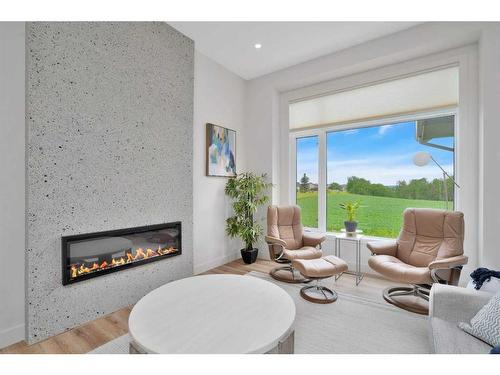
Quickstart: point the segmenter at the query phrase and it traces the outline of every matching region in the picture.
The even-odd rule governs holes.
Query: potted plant
[[[350,201],[343,203],[338,204],[341,208],[341,209],[345,210],[347,215],[347,219],[344,223],[345,227],[347,233],[355,233],[357,228],[357,224],[359,224],[355,221],[357,210],[358,210],[360,206],[359,202]]]
[[[252,246],[257,242],[262,232],[262,226],[253,219],[258,207],[266,203],[269,198],[265,193],[272,185],[266,181],[266,174],[259,176],[252,173],[242,173],[233,178],[228,180],[225,188],[225,192],[233,201],[232,205],[234,214],[226,220],[226,232],[231,238],[240,237],[246,247],[240,251],[245,263],[250,264],[257,260],[258,250]]]

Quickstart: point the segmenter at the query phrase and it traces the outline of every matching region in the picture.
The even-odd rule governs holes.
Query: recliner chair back
[[[432,209],[414,208],[409,208],[404,211],[404,220],[403,227],[397,240],[398,246],[396,257],[408,264],[418,267],[427,267],[432,261],[456,256],[463,255],[464,227],[464,216],[461,212]]]
[[[300,249],[303,245],[303,227],[301,221],[301,210],[299,206],[280,206],[272,205],[268,207],[267,216],[267,235],[281,239],[286,242],[286,248],[290,250]]]

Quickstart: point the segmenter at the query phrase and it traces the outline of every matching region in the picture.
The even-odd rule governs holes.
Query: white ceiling
[[[231,71],[246,79],[251,79],[368,41],[415,26],[418,22],[168,22],[175,28],[195,41],[195,46],[197,50],[216,61]],[[254,43],[262,43],[262,49],[254,49]]]

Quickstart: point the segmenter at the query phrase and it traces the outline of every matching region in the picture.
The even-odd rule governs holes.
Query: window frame
[[[458,125],[458,106],[451,106],[449,107],[441,108],[415,112],[402,115],[380,117],[375,119],[339,124],[335,124],[314,128],[302,130],[289,130],[289,145],[290,149],[289,160],[289,165],[293,166],[290,171],[289,192],[291,202],[297,202],[296,186],[297,178],[297,164],[296,149],[297,139],[318,136],[318,228],[305,227],[306,230],[333,233],[327,231],[327,134],[330,132],[336,132],[370,127],[387,125],[453,115],[454,117],[454,153],[453,157],[454,173],[455,180],[459,181],[459,169],[457,164],[458,144],[456,140]],[[457,189],[454,189],[454,202],[456,207],[458,193]]]

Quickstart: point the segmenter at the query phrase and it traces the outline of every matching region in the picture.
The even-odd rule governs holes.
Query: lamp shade
[[[431,155],[427,152],[423,151],[419,152],[418,152],[414,155],[413,160],[414,164],[420,167],[422,167],[428,164],[431,159]]]

